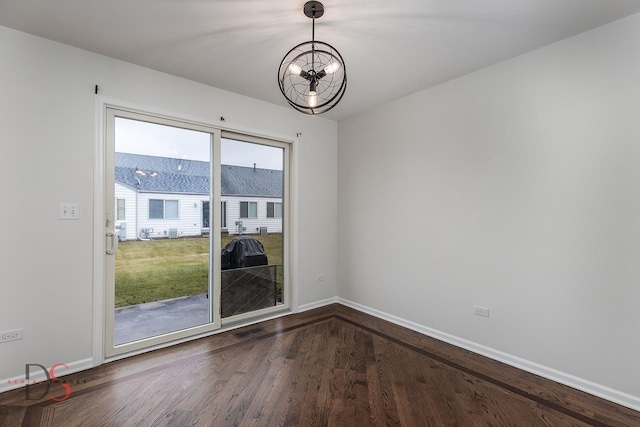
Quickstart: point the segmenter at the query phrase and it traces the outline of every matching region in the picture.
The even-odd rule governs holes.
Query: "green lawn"
[[[209,249],[209,238],[195,238],[163,239],[147,241],[130,241],[120,242],[116,257],[115,300],[115,306],[119,307],[195,294],[206,293],[208,289]],[[270,264],[282,265],[282,233],[253,236],[262,242]],[[222,236],[222,248],[235,236]]]

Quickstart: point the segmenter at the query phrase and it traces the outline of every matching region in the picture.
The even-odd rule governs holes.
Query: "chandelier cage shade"
[[[321,3],[314,1],[308,1],[304,7],[304,14],[313,19],[312,30],[312,40],[297,45],[286,54],[281,62],[278,73],[278,79],[280,90],[291,106],[301,112],[308,114],[321,114],[335,107],[342,98],[346,89],[347,83],[346,69],[344,61],[337,49],[327,43],[315,40],[315,19],[323,15],[324,9]]]

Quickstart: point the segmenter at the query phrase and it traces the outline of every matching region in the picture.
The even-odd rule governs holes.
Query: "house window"
[[[227,228],[227,203],[226,201],[222,201],[221,204],[221,228]]]
[[[149,199],[149,219],[178,219],[178,200],[169,200]]]
[[[209,220],[210,219],[209,214],[209,201],[202,201],[202,227],[204,228],[208,228],[210,227]]]
[[[125,210],[125,199],[117,199],[116,220],[124,220],[126,219]]]
[[[257,218],[257,202],[240,202],[240,218]]]
[[[278,202],[267,202],[267,218],[282,218],[282,203]]]

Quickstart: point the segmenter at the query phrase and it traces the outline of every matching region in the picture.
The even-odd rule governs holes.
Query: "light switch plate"
[[[78,220],[80,217],[79,204],[61,203],[59,205],[59,220]]]

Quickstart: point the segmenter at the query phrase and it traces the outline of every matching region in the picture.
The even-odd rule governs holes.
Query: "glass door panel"
[[[224,220],[226,225],[221,234],[221,315],[223,319],[275,308],[285,305],[285,244],[284,209],[286,185],[285,174],[285,148],[223,137],[221,141],[221,198],[224,209]]]
[[[107,261],[107,330],[107,355],[119,353],[118,347],[131,350],[179,338],[176,332],[189,330],[194,334],[214,325],[215,315],[214,266],[211,261],[216,239],[211,239],[210,226],[214,226],[213,215],[220,215],[214,208],[213,185],[214,169],[212,162],[215,138],[212,133],[164,123],[141,120],[134,114],[124,114],[123,118],[112,112],[107,134],[111,133],[112,151],[107,161],[108,174],[112,172],[111,188],[107,192],[113,206],[107,206],[107,219],[113,219],[113,233],[118,240],[117,250],[112,251],[112,262]],[[112,216],[110,208],[117,214]]]

